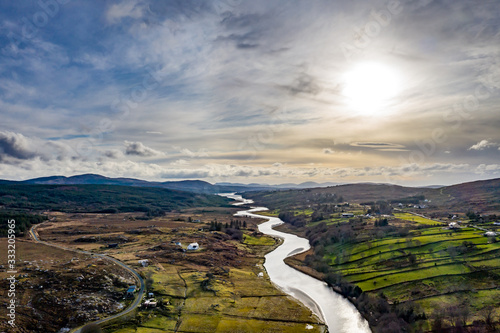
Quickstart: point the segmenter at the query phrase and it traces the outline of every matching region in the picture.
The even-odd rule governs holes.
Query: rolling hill
[[[425,187],[405,187],[396,185],[380,184],[355,184],[341,185],[323,188],[281,190],[246,193],[246,197],[253,199],[258,204],[264,205],[272,209],[277,208],[290,208],[297,205],[306,205],[341,201],[346,202],[375,202],[380,200],[391,201],[413,201],[412,198],[423,197],[431,201],[429,204],[458,211],[478,210],[483,211],[500,211],[500,179],[487,180],[465,183],[437,188]]]
[[[136,211],[154,214],[163,211],[170,211],[193,207],[220,206],[226,206],[229,200],[220,196],[205,194],[197,194],[189,192],[158,188],[109,185],[48,185],[16,184],[14,185],[0,185],[0,205],[7,209],[39,210],[54,210],[66,212],[131,212]]]

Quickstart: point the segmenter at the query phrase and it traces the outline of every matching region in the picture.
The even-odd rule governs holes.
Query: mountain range
[[[208,193],[208,194],[228,192],[259,191],[277,189],[294,189],[335,186],[341,184],[329,182],[324,183],[308,182],[297,184],[290,183],[277,185],[259,184],[254,183],[250,184],[234,183],[224,182],[213,184],[205,181],[197,180],[189,180],[160,182],[148,181],[131,178],[111,178],[96,174],[83,174],[68,177],[62,176],[54,176],[37,178],[21,181],[0,180],[0,184],[27,184],[50,185],[115,185],[145,187],[156,187],[200,193]]]

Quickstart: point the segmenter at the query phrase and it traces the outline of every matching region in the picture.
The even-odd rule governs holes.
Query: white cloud
[[[483,175],[485,174],[496,175],[500,173],[500,165],[498,164],[493,164],[485,165],[487,164],[482,164],[478,166],[477,166],[475,170],[474,169],[475,173]]]
[[[180,149],[180,153],[184,155],[192,158],[199,157],[208,157],[210,156],[207,149],[202,148],[200,149],[196,152],[194,152],[186,148],[182,149]]]
[[[126,149],[125,152],[126,155],[133,155],[145,157],[150,157],[164,155],[164,153],[146,146],[142,143],[140,142],[136,142],[124,141]]]
[[[120,3],[111,5],[106,13],[106,17],[109,22],[114,24],[120,22],[124,18],[129,17],[137,19],[143,16],[144,11],[144,7],[142,5],[140,1],[128,0],[130,1],[125,1]]]
[[[175,166],[185,166],[190,164],[187,160],[181,159],[175,161],[171,163],[170,164],[170,165]]]
[[[471,146],[468,150],[480,150],[478,151],[484,150],[488,148],[495,147],[499,147],[500,150],[500,145],[499,143],[491,142],[488,140],[481,140],[481,141]]]

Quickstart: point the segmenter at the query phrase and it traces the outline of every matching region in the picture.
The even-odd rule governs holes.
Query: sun
[[[347,99],[348,106],[355,112],[365,115],[370,115],[380,111],[389,104],[394,97],[399,93],[400,81],[396,71],[390,67],[379,63],[368,62],[368,63],[359,64],[346,73],[344,77],[344,88],[342,92]]]

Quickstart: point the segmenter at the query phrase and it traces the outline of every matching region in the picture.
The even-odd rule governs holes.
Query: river
[[[283,243],[265,256],[264,266],[271,281],[281,290],[297,299],[311,309],[318,317],[322,318],[331,333],[371,333],[367,322],[347,299],[335,292],[325,283],[299,271],[285,264],[283,260],[288,256],[306,251],[311,247],[308,240],[295,235],[274,230],[273,227],[285,223],[278,218],[255,214],[259,211],[268,210],[264,207],[252,207],[252,209],[238,212],[235,216],[245,216],[268,219],[268,221],[259,225],[259,231],[265,234],[284,239]],[[220,194],[224,196],[239,201],[234,205],[250,204],[254,202],[235,194]]]

